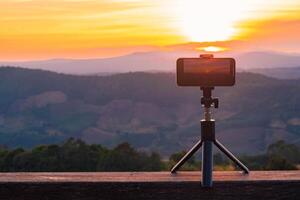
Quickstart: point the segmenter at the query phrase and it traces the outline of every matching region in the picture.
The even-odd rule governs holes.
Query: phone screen
[[[216,74],[223,75],[221,74],[227,75],[231,73],[231,64],[230,60],[224,59],[225,60],[215,59],[185,59],[183,62],[183,71],[184,73],[193,74],[202,74],[209,75],[207,74],[215,75],[213,74],[218,75]]]

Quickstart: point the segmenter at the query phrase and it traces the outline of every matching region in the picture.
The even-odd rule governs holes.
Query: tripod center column
[[[211,113],[210,108],[204,107],[204,118],[206,121],[210,121],[211,119]]]
[[[210,113],[205,113],[205,119],[201,120],[201,135],[203,143],[202,154],[202,186],[205,187],[212,187],[213,181],[212,183],[213,169],[213,143],[215,139],[215,122],[214,120],[210,118]]]

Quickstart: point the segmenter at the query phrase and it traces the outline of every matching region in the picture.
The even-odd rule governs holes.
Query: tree
[[[287,144],[285,141],[281,140],[279,141],[274,143],[269,146],[267,150],[267,155],[274,157],[279,157],[283,158],[292,163],[300,163],[300,152],[299,147],[293,144]]]
[[[175,162],[175,163],[179,162],[182,157],[188,152],[184,151],[180,151],[182,152],[178,152],[173,154],[169,157],[169,160]],[[193,156],[189,158],[186,163],[190,165],[195,165],[196,163],[196,161],[195,156]]]
[[[193,156],[187,160],[185,164],[180,168],[183,170],[199,170],[200,168],[201,163],[200,161],[196,161],[195,156]],[[172,167],[186,154],[186,151],[182,151],[180,152],[179,152],[172,154],[169,158],[168,168],[170,169]]]
[[[229,163],[228,159],[224,157],[221,153],[217,152],[219,153],[214,154],[214,164],[217,165],[223,165],[221,166],[229,165]]]
[[[101,157],[99,162],[98,165],[98,170],[103,171],[158,171],[162,169],[163,165],[158,154],[154,153],[153,153],[149,156],[145,153],[136,151],[133,147],[131,147],[129,143],[122,143],[112,150],[108,152],[102,157]]]
[[[272,156],[270,157],[269,158],[267,164],[265,168],[265,170],[295,170],[298,168],[295,165],[286,159],[282,157],[278,156]]]

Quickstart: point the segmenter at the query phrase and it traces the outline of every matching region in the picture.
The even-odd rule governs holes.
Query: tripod
[[[213,144],[216,146],[229,158],[247,174],[249,173],[249,169],[242,163],[228,150],[215,138],[215,120],[211,118],[210,108],[213,104],[216,109],[219,103],[217,98],[212,98],[212,93],[213,87],[200,87],[203,92],[203,96],[201,99],[201,104],[204,108],[204,119],[201,120],[201,140],[192,147],[189,152],[185,154],[177,164],[172,168],[171,173],[175,173],[203,144],[202,153],[202,187],[212,187],[213,155]]]

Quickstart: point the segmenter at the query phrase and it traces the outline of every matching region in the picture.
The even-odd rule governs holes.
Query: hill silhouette
[[[18,66],[26,68],[48,70],[61,73],[82,75],[91,74],[100,74],[121,73],[141,71],[161,71],[174,72],[175,61],[180,57],[197,57],[200,52],[194,51],[186,51],[179,50],[175,51],[161,51],[139,52],[126,55],[108,58],[80,59],[66,59],[62,58],[58,59],[9,62],[0,61],[0,65],[5,66]],[[279,52],[257,51],[258,52],[222,53],[216,53],[215,56],[228,57],[233,57],[236,59],[238,70],[248,70],[265,68],[269,69],[274,68],[290,68],[291,71],[293,67],[299,67],[300,58],[300,54],[290,54]],[[191,49],[198,48],[196,46]]]

